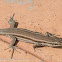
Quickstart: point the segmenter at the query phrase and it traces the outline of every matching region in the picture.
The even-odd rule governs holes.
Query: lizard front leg
[[[45,36],[55,38],[57,39],[58,37],[55,36],[61,36],[59,35],[52,34],[48,32],[47,33],[46,31]]]
[[[48,32],[47,33],[46,31],[45,36],[50,37],[54,37],[54,34],[52,34]]]
[[[35,48],[39,47],[43,47],[44,45],[40,43],[36,43],[33,45],[34,51],[35,49]]]

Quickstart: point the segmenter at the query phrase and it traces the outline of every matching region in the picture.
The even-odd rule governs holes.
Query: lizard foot
[[[22,53],[18,51],[15,49],[20,49],[21,51],[21,49],[15,46],[11,47],[9,47],[3,50],[6,50],[10,48],[12,48],[11,60],[13,58],[14,50],[21,54]]]

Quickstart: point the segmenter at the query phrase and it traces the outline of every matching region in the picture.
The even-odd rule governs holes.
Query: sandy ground
[[[11,16],[15,13],[14,20],[19,23],[18,26],[18,28],[24,28],[35,31],[45,34],[47,32],[49,32],[56,35],[61,35],[58,37],[62,37],[62,13],[61,15],[62,9],[62,0],[46,0],[48,1],[44,0],[0,0],[0,29],[8,28],[9,26],[8,22]],[[37,48],[35,52],[34,51],[33,47],[32,47],[33,45],[32,44],[28,44],[20,41],[19,46],[27,50],[27,51],[34,52],[34,54],[36,54],[41,57],[47,62],[62,62],[62,49],[47,47]],[[5,62],[11,62],[9,61],[18,62],[42,62],[41,60],[37,58],[32,55],[31,56],[28,52],[26,55],[26,52],[22,50],[20,51],[21,50],[16,49],[20,52],[21,52],[21,54],[15,51],[14,54],[13,59],[10,59],[11,55],[12,48],[11,50],[11,48],[7,50],[3,50],[6,48],[8,48],[9,45],[8,44],[3,42],[0,40],[0,61]],[[10,40],[9,38],[4,36],[0,36],[0,39],[2,39],[6,41],[10,41]]]

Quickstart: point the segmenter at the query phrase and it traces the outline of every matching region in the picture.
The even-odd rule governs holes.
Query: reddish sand
[[[62,36],[62,13],[61,15],[62,11],[62,0],[46,0],[48,1],[44,0],[0,0],[0,29],[8,28],[9,26],[8,22],[10,18],[13,14],[14,13],[15,13],[14,20],[19,23],[18,26],[18,28],[24,28],[35,31],[39,32],[43,32],[41,33],[45,34],[45,32],[49,32],[56,35],[60,35],[61,38]],[[11,62],[9,61],[18,62],[42,62],[40,59],[44,60],[43,62],[62,62],[62,49],[53,48],[49,47],[45,47],[37,48],[36,49],[35,53],[34,50],[32,46],[33,46],[32,44],[28,44],[20,41],[18,44],[18,47],[22,48],[23,49],[24,50],[18,50],[19,49],[16,49],[20,52],[21,52],[21,54],[15,51],[14,54],[13,59],[10,59],[12,50],[11,48],[7,50],[3,50],[6,48],[8,48],[9,45],[7,43],[3,42],[0,40],[0,61],[5,62]],[[0,39],[2,39],[8,42],[10,42],[10,39],[8,37],[4,36],[0,36]],[[32,55],[30,55],[32,54],[33,54],[37,56],[38,56],[38,58]],[[25,50],[28,52],[27,55],[25,51],[22,51]],[[32,53],[30,54],[29,53],[30,53]]]

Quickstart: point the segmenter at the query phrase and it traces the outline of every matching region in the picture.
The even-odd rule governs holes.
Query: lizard
[[[15,43],[18,41],[16,40],[28,43],[35,44],[33,46],[34,50],[36,47],[44,47],[45,46],[57,48],[58,46],[59,48],[62,47],[62,38],[59,38],[48,32],[46,32],[46,35],[44,35],[41,33],[33,31],[27,29],[21,28],[16,28],[15,25],[16,23],[14,19],[13,21],[13,18],[15,14],[14,13],[12,17],[10,17],[10,21],[9,19],[8,24],[10,24],[10,27],[5,29],[0,29],[0,35],[4,35],[10,37],[12,40],[9,45],[10,49],[11,47],[12,49],[11,59],[13,56],[14,51],[15,47]]]

